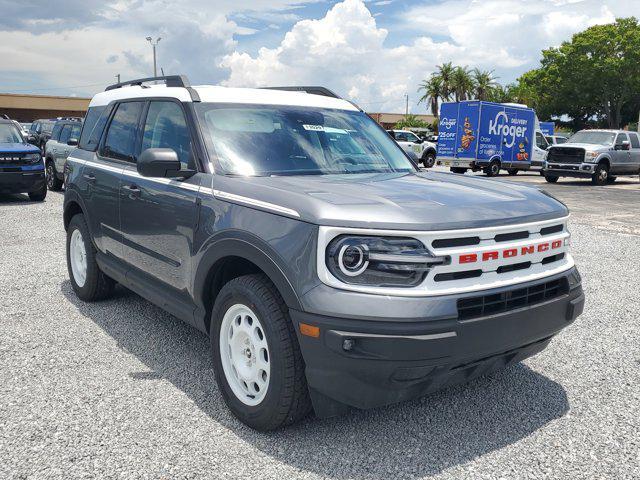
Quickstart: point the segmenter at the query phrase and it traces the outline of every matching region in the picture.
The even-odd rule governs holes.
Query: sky
[[[153,74],[152,48],[145,37],[162,37],[158,45],[158,69],[167,74],[186,74],[193,84],[216,84],[232,86],[323,85],[356,102],[369,112],[404,112],[406,94],[412,113],[426,113],[426,104],[418,104],[418,86],[443,62],[494,71],[500,83],[507,84],[526,71],[539,65],[541,50],[571,39],[571,35],[592,25],[613,22],[616,17],[640,16],[640,0],[357,0],[59,0],[0,0],[0,92],[90,96],[116,81],[117,73],[124,79],[146,77]]]

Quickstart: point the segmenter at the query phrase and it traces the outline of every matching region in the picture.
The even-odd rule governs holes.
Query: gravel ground
[[[574,209],[571,223],[574,253],[584,279],[587,301],[585,313],[541,354],[508,370],[404,404],[323,421],[312,418],[284,431],[261,435],[243,426],[227,411],[215,384],[206,337],[132,293],[120,288],[114,300],[96,304],[81,304],[73,294],[67,276],[64,253],[65,235],[61,220],[62,195],[50,193],[45,204],[30,203],[25,196],[0,198],[0,239],[3,247],[0,271],[0,479],[9,478],[297,478],[457,478],[640,478],[640,349],[638,339],[640,311],[640,224],[638,212],[639,186],[636,179],[614,187],[598,188],[579,181],[546,186]],[[540,176],[520,176],[512,180],[541,183]]]

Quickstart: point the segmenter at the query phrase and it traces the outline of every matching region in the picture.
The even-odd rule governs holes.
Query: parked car
[[[422,163],[425,167],[430,168],[435,164],[436,156],[436,145],[421,138],[411,131],[403,130],[386,130],[389,134],[401,147],[407,153],[418,163]]]
[[[584,301],[580,278],[570,254],[566,206],[536,188],[417,169],[398,146],[362,109],[321,87],[287,87],[260,89],[191,86],[185,77],[172,76],[130,81],[112,86],[91,100],[78,147],[69,155],[63,213],[68,269],[72,288],[82,301],[109,298],[117,281],[210,336],[217,385],[227,405],[241,421],[258,430],[271,430],[298,421],[313,408],[320,418],[343,413],[350,408],[372,408],[413,398],[443,387],[484,375],[540,352],[582,312]]]
[[[30,128],[32,124],[31,122],[20,122],[21,128],[25,135],[26,136],[30,130]]]
[[[551,145],[563,144],[567,142],[568,139],[569,138],[561,135],[545,135],[545,139],[546,139],[548,144]]]
[[[35,121],[30,125],[29,137],[30,143],[40,148],[41,153],[44,154],[46,143],[50,137],[56,121],[56,119],[40,119]]]
[[[502,104],[474,100],[458,102],[446,102],[441,105],[441,113],[439,123],[438,153],[439,163],[449,167],[453,173],[464,173],[468,170],[477,171],[481,170],[488,176],[497,176],[502,168],[512,176],[523,170],[542,169],[548,144],[541,130],[535,111],[525,105],[515,104]]]
[[[555,183],[561,177],[591,178],[593,184],[604,185],[615,181],[618,175],[638,175],[640,171],[640,140],[636,132],[612,130],[582,130],[575,134],[563,145],[550,147],[544,170],[545,179],[551,183]]]
[[[79,120],[62,120],[57,121],[52,131],[51,137],[47,142],[45,146],[45,164],[47,179],[47,185],[50,190],[55,191],[61,190],[64,182],[64,170],[67,158],[70,152],[77,146],[80,136],[82,124]]]
[[[21,131],[12,120],[0,119],[0,193],[27,193],[32,201],[44,201],[47,191],[44,176],[44,167],[39,149],[27,143]]]

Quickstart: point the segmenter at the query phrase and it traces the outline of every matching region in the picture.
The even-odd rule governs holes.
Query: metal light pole
[[[154,77],[158,76],[157,75],[157,66],[156,51],[156,47],[161,39],[161,37],[156,38],[155,43],[154,42],[151,36],[145,38],[151,44],[153,51],[153,63]]]
[[[407,92],[405,95],[405,117],[408,116],[409,110],[409,96]]]

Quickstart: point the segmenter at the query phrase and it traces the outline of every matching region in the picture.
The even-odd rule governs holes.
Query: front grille
[[[24,159],[24,154],[17,153],[15,154],[0,154],[0,166],[5,165],[26,165],[32,163]]]
[[[572,148],[558,147],[554,147],[548,150],[547,163],[552,163],[575,164],[583,162],[585,157],[585,150],[581,148]]]
[[[457,303],[458,313],[458,319],[463,320],[496,314],[532,305],[561,296],[568,293],[568,282],[566,278],[562,278],[531,286],[520,288],[499,293],[459,299]]]

